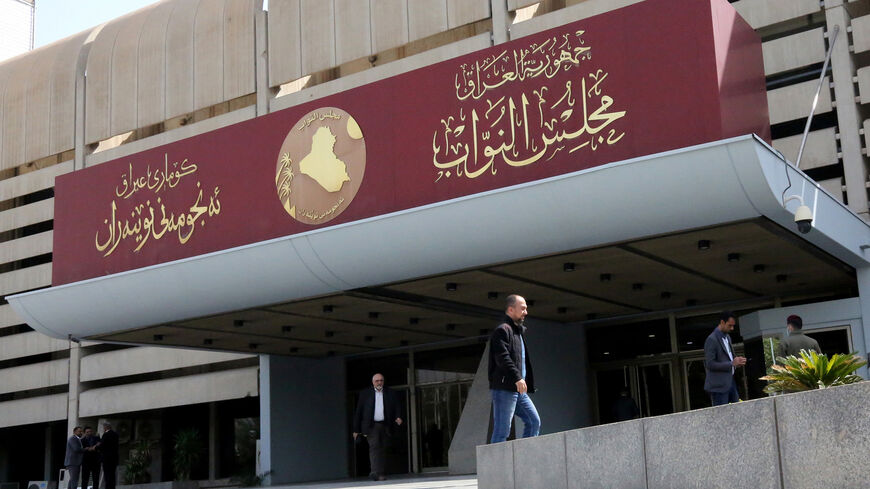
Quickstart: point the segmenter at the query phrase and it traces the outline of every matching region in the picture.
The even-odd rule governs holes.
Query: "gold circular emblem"
[[[361,129],[353,117],[344,110],[332,107],[326,107],[312,111],[301,118],[290,130],[284,141],[279,154],[276,172],[276,184],[278,196],[284,208],[294,219],[307,224],[321,224],[327,222],[341,214],[351,202],[359,189],[365,170],[366,156],[365,143]]]

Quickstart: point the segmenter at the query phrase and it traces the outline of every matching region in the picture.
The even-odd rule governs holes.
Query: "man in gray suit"
[[[813,350],[820,354],[821,352],[818,342],[814,339],[803,334],[802,329],[802,317],[795,315],[790,315],[787,319],[787,328],[789,335],[780,342],[779,347],[779,356],[784,357],[792,355],[798,355],[801,350]]]
[[[720,314],[720,320],[718,326],[707,338],[704,345],[705,357],[705,367],[706,375],[704,388],[710,395],[713,406],[721,405],[740,401],[734,376],[735,369],[745,365],[746,358],[734,355],[731,340],[729,334],[733,330],[736,323],[736,319],[733,313],[726,311]]]
[[[67,442],[64,464],[69,476],[67,484],[67,489],[76,489],[79,485],[79,478],[85,450],[81,440],[82,434],[82,427],[76,426],[73,430],[73,436],[70,437]]]

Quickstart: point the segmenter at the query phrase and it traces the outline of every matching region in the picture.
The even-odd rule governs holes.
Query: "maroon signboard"
[[[647,1],[297,106],[59,177],[55,189],[53,284],[57,285],[184,258],[348,222],[640,156],[749,133],[770,139],[760,40],[725,0],[647,0]]]

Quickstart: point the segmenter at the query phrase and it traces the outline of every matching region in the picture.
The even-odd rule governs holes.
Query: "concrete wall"
[[[537,392],[532,397],[542,421],[541,434],[553,433],[588,426],[592,423],[591,398],[588,376],[588,362],[585,330],[583,326],[545,322],[528,319],[529,328],[527,334],[529,354],[533,364]]]
[[[338,358],[316,359],[268,356],[264,355],[261,359],[260,385],[261,393],[261,473],[271,470],[271,485],[294,482],[346,478],[348,473],[348,450],[351,434],[346,409],[347,403],[344,359]]]
[[[870,421],[864,413],[866,399],[870,392],[870,382],[787,395],[670,415],[599,426],[534,438],[478,447],[478,488],[483,489],[537,488],[548,489],[595,487],[643,488],[704,487],[795,489],[822,487],[866,487],[866,466],[870,463]]]

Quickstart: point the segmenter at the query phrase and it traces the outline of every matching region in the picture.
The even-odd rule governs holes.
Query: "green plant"
[[[203,447],[198,430],[194,428],[190,428],[179,431],[174,437],[174,448],[173,466],[175,474],[177,480],[189,480],[191,471],[193,467],[199,460],[203,451]]]
[[[799,356],[777,357],[779,364],[771,366],[774,372],[761,378],[770,382],[764,391],[768,393],[787,393],[818,389],[859,382],[864,379],[853,373],[858,369],[868,363],[855,352],[847,355],[834,354],[830,359],[824,354],[819,354],[814,351],[801,350]]]
[[[131,448],[129,457],[127,461],[124,476],[124,484],[140,484],[150,482],[150,474],[148,471],[151,461],[151,448],[149,440],[141,439],[135,442]]]

